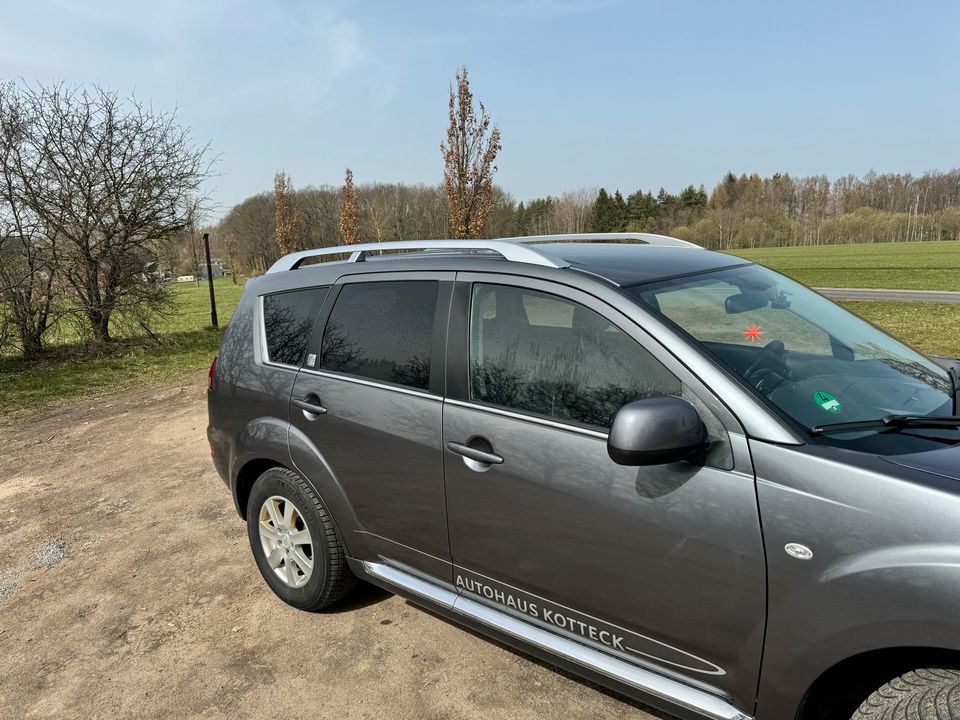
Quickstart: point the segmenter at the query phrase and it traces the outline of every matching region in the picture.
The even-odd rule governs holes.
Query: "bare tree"
[[[345,181],[340,193],[339,214],[338,227],[342,242],[346,244],[359,244],[362,240],[358,206],[353,184],[353,172],[347,167],[345,175]]]
[[[19,340],[19,348],[24,357],[32,357],[42,349],[44,335],[52,322],[55,308],[56,252],[55,235],[50,234],[42,220],[25,202],[24,174],[37,174],[40,156],[28,141],[37,130],[38,119],[33,108],[22,100],[13,82],[0,86],[0,301],[4,306],[0,322],[1,346],[6,344],[9,326],[13,326]]]
[[[235,234],[228,234],[223,237],[223,248],[226,262],[231,274],[232,284],[237,285],[237,272],[236,262],[238,242]]]
[[[207,145],[195,145],[187,130],[179,126],[175,112],[160,113],[134,99],[123,103],[115,93],[99,88],[81,91],[61,84],[50,87],[28,87],[18,91],[23,104],[38,121],[25,138],[26,148],[37,159],[31,171],[19,170],[23,202],[43,225],[48,236],[57,240],[58,263],[73,301],[99,343],[110,340],[111,319],[118,313],[146,328],[151,313],[161,308],[170,296],[162,283],[146,281],[145,265],[156,256],[156,244],[185,229],[191,216],[185,210],[188,198],[198,195],[201,182],[212,173]]]
[[[249,272],[262,273],[278,258],[278,250],[275,241],[275,203],[272,193],[263,192],[246,199],[232,208],[218,225],[218,233],[222,235],[233,234],[237,239],[237,254],[238,268]]]
[[[448,202],[450,232],[457,238],[476,238],[482,236],[488,219],[494,207],[493,176],[497,169],[493,163],[501,147],[499,127],[492,125],[482,101],[479,104],[479,116],[475,110],[466,67],[461,67],[456,76],[456,92],[451,84],[449,95],[449,123],[446,142],[440,143],[445,165],[444,184]]]
[[[295,202],[295,194],[290,176],[281,171],[275,174],[274,183],[275,218],[275,237],[278,250],[282,256],[302,249],[302,228]]]

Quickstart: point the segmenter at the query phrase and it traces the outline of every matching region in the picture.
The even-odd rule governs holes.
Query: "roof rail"
[[[507,261],[520,262],[556,268],[569,267],[570,263],[548,252],[531,246],[535,244],[573,242],[631,241],[647,244],[699,248],[699,246],[676,238],[646,233],[586,233],[575,234],[532,236],[485,240],[457,240],[453,239],[433,240],[398,241],[318,248],[291,253],[280,258],[267,270],[268,274],[297,269],[303,262],[311,258],[335,255],[349,255],[348,262],[364,262],[368,253],[386,251],[433,251],[462,252],[498,255]]]
[[[454,251],[496,254],[509,261],[527,263],[557,268],[568,267],[569,263],[547,253],[514,241],[494,240],[425,240],[421,241],[396,241],[311,249],[293,253],[280,258],[266,272],[272,273],[296,269],[307,259],[333,255],[349,254],[348,262],[361,262],[366,259],[367,253],[385,251]]]
[[[610,232],[606,233],[585,233],[546,235],[503,238],[503,240],[524,244],[555,243],[580,243],[622,241],[628,241],[659,246],[686,247],[702,249],[702,247],[690,242],[669,236],[650,233],[630,232]]]

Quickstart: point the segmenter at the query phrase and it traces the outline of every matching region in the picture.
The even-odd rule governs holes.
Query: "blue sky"
[[[202,0],[174,2],[4,0],[0,26],[0,77],[44,82],[97,83],[168,109],[178,105],[182,122],[222,157],[210,189],[221,213],[246,196],[270,188],[275,170],[289,171],[295,185],[340,184],[347,164],[358,181],[440,182],[442,169],[439,145],[445,130],[448,83],[460,65],[469,66],[474,93],[485,103],[504,135],[497,181],[519,200],[586,186],[679,190],[686,183],[714,185],[725,171],[837,175],[870,171],[919,171],[960,165],[960,2],[693,2],[589,0],[478,0],[474,2],[361,2]]]

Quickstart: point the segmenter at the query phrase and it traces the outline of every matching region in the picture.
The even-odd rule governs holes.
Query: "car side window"
[[[328,291],[327,287],[322,287],[265,295],[263,299],[263,320],[268,360],[275,363],[297,366],[301,364],[315,320]]]
[[[438,281],[385,281],[369,283],[354,283],[345,285],[337,298],[324,332],[321,348],[320,368],[425,390],[429,389],[430,367],[434,322],[439,286]]]
[[[634,340],[599,314],[584,306],[557,296],[512,286],[476,284],[473,289],[470,336],[470,395],[472,400],[605,429],[609,428],[617,411],[627,403],[652,395],[681,395],[681,382]]]

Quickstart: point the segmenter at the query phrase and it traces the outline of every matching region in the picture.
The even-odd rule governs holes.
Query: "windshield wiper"
[[[888,415],[881,418],[868,420],[833,423],[810,427],[808,431],[812,435],[817,436],[834,432],[851,431],[863,429],[880,428],[895,430],[914,428],[926,428],[930,429],[945,428],[960,428],[960,416],[933,416],[911,415]]]

